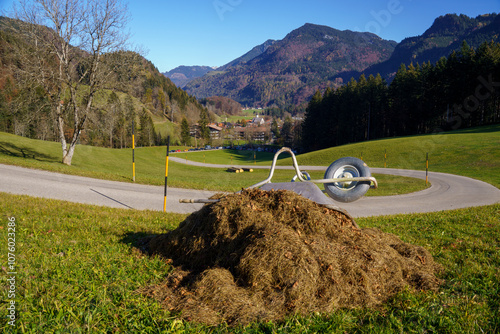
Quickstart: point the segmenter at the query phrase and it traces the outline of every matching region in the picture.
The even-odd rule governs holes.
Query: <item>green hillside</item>
[[[175,143],[178,139],[178,130],[176,125],[185,117],[192,123],[196,122],[203,107],[195,98],[176,86],[151,63],[140,54],[132,51],[119,51],[102,54],[102,71],[107,73],[93,99],[93,107],[86,116],[84,125],[81,132],[80,142],[91,145],[120,148],[130,146],[133,120],[135,119],[136,137],[143,136],[152,145],[160,143],[168,134]],[[17,134],[25,137],[48,140],[59,140],[54,113],[56,106],[48,88],[55,84],[53,79],[34,87],[32,80],[25,80],[22,75],[25,71],[23,66],[34,53],[30,51],[34,44],[18,29],[15,20],[0,16],[0,78],[0,131]],[[78,101],[85,101],[85,92],[90,86],[84,77],[77,91]],[[64,130],[67,139],[71,137],[75,127],[68,112],[66,125]],[[62,93],[62,104],[69,105],[69,91]],[[47,28],[39,34],[47,33],[52,30]],[[72,74],[76,77],[82,74],[78,71]],[[145,126],[154,122],[155,127]]]
[[[442,172],[466,176],[482,180],[500,187],[500,124],[490,126],[474,128],[433,135],[428,135],[394,138],[351,144],[308,153],[298,156],[298,162],[302,165],[327,165],[339,157],[347,156],[362,157],[370,167],[384,167],[384,154],[387,154],[387,167],[394,168],[425,170],[427,152],[429,156],[430,171]]]
[[[476,178],[500,187],[500,149],[500,125],[441,134],[388,139],[341,146],[324,150],[298,155],[297,159],[300,166],[314,165],[327,166],[340,157],[351,156],[361,158],[371,167],[384,167],[384,154],[388,155],[385,165],[390,168],[425,170],[426,156],[429,152],[430,171],[444,172]],[[30,139],[0,132],[0,163],[10,164],[58,172],[126,182],[132,182],[132,149],[112,149],[82,145],[77,145],[73,166],[66,166],[60,163],[60,143]],[[236,174],[227,172],[223,169],[195,167],[171,162],[169,168],[169,185],[174,187],[234,191],[264,180],[268,174],[268,170],[256,170],[252,173]],[[259,151],[255,154],[251,151],[221,150],[214,151],[173,153],[172,156],[195,161],[231,165],[239,165],[252,164],[270,166],[273,154]],[[164,170],[166,147],[142,147],[136,149],[135,155],[136,167],[136,183],[160,185],[164,182]],[[289,181],[294,172],[277,170],[273,181]],[[291,160],[285,153],[280,156],[278,164],[291,166]],[[319,179],[323,176],[321,172],[314,172],[311,177]],[[396,182],[378,175],[382,179],[381,186],[386,182]],[[409,184],[411,179],[403,182]]]
[[[361,158],[371,167],[381,167],[420,170],[426,170],[426,156],[429,155],[429,170],[466,176],[478,179],[500,187],[500,124],[490,126],[447,132],[439,134],[392,138],[358,143],[339,146],[298,155],[297,160],[300,166],[327,166],[337,159],[346,156]],[[254,155],[252,151],[224,150],[220,151],[201,153],[180,153],[180,157],[200,162],[227,164],[249,164],[254,163]],[[273,154],[262,152],[256,152],[256,165],[270,165]],[[292,165],[291,159],[284,152],[278,161],[278,165]]]

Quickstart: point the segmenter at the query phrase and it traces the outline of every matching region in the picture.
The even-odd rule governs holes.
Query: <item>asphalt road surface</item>
[[[7,165],[0,165],[0,191],[15,194],[21,194],[45,198],[49,198],[109,207],[145,210],[163,210],[164,192],[164,187],[103,180],[85,177],[68,175]],[[214,192],[173,188],[168,187],[167,196],[167,212],[190,213],[201,208],[202,204],[179,204],[179,198],[207,198]]]
[[[121,208],[162,211],[164,188],[160,186],[152,186],[121,182],[102,180],[56,173],[0,164],[0,191],[9,193],[64,200],[74,202]],[[494,204],[500,202],[500,189],[484,182],[465,177],[441,173],[429,172],[429,179],[432,186],[425,190],[405,195],[374,197],[364,197],[357,201],[350,203],[339,203],[338,205],[349,212],[352,216],[357,217],[407,213],[430,212]],[[174,188],[169,187],[167,195],[167,212],[190,213],[201,208],[202,204],[180,204],[178,199],[189,198],[208,198],[215,192]],[[417,171],[393,169],[371,168],[372,173],[406,176],[425,179],[425,171]],[[301,166],[301,170],[324,170],[328,167],[308,166]],[[201,165],[219,168],[228,168],[223,165],[213,165],[188,162],[193,165]],[[172,161],[185,162],[185,160],[173,157],[169,157]],[[270,168],[267,166],[258,166],[252,165],[248,168]],[[277,166],[278,169],[291,168],[291,166]]]

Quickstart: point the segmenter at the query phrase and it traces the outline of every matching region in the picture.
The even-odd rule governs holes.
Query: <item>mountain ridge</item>
[[[164,75],[180,88],[184,88],[187,83],[208,73],[214,71],[224,71],[233,66],[245,63],[262,54],[271,45],[276,41],[274,40],[270,39],[265,42],[256,46],[241,56],[220,67],[200,66],[189,66],[181,65],[167,72],[161,73]]]
[[[482,42],[491,40],[499,41],[500,16],[495,13],[480,15],[474,18],[461,14],[448,14],[437,17],[429,28],[420,35],[406,38],[399,43],[383,39],[372,33],[346,30],[342,31],[326,26],[307,23],[289,33],[281,40],[275,41],[260,54],[247,61],[233,61],[204,76],[192,80],[183,88],[190,94],[200,98],[212,96],[223,96],[231,98],[244,105],[260,107],[273,106],[284,107],[303,103],[311,97],[316,90],[339,86],[352,78],[358,78],[362,73],[367,76],[380,74],[386,81],[391,81],[401,64],[429,62],[433,63],[459,49],[463,40],[473,47],[478,47]],[[387,48],[375,48],[370,48],[375,44],[385,44]],[[324,52],[330,46],[330,52]],[[336,47],[329,44],[336,43]]]
[[[499,41],[500,29],[500,15],[493,13],[478,15],[475,19],[462,14],[449,14],[443,15],[435,19],[432,25],[421,35],[406,38],[398,44],[390,58],[384,62],[370,66],[365,71],[351,74],[356,77],[363,73],[366,75],[375,75],[379,72],[385,80],[391,81],[396,72],[401,64],[420,63],[428,62],[435,63],[442,57],[446,57],[454,51],[458,51],[461,47],[463,41],[467,42],[469,46],[476,48],[483,42],[488,41]]]
[[[256,46],[242,56],[237,58],[234,60],[216,69],[219,70],[226,70],[231,67],[239,65],[247,62],[250,61],[259,56],[263,53],[272,45],[276,42],[276,40],[268,39],[267,41],[261,44]]]
[[[329,85],[340,84],[330,81],[338,72],[362,70],[372,64],[388,59],[397,43],[393,41],[386,41],[371,33],[363,33],[346,30],[342,31],[330,27],[308,23],[292,31],[281,40],[275,42],[266,49],[263,53],[244,63],[229,67],[224,71],[218,71],[193,80],[184,87],[189,94],[202,98],[217,95],[229,97],[245,105],[252,105],[260,107],[273,106],[283,107],[289,104],[302,104],[313,94],[316,89],[323,88]]]
[[[195,78],[200,77],[218,68],[217,67],[203,66],[194,65],[194,66],[181,65],[169,71],[161,73],[165,76],[171,80],[178,87],[182,88],[190,81]]]

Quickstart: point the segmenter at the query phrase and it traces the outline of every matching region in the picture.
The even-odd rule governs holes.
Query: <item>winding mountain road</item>
[[[145,209],[163,211],[163,187],[102,180],[85,177],[75,176],[0,164],[0,192],[18,194],[112,207],[145,210]],[[430,188],[414,193],[394,196],[364,197],[355,202],[337,204],[355,217],[408,213],[430,212],[494,204],[500,202],[500,189],[487,183],[466,177],[434,172],[429,172]],[[167,197],[167,212],[190,213],[199,209],[203,204],[179,204],[179,198],[207,198],[215,193],[210,191],[182,189],[169,187]],[[371,168],[372,173],[406,176],[425,179],[425,171],[419,171],[393,169]],[[204,164],[189,161],[188,164],[209,167],[228,168],[224,165]],[[325,166],[301,166],[301,170],[327,170]],[[171,161],[186,163],[185,160],[170,156]],[[241,167],[270,169],[268,166],[252,166]],[[277,166],[277,169],[291,169],[291,166]]]

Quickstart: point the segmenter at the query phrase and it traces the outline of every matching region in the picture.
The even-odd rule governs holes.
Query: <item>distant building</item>
[[[224,128],[224,124],[220,123],[218,124],[212,123],[207,125],[210,131],[210,135],[211,139],[221,139],[223,135],[222,134]],[[200,127],[198,123],[196,123],[190,127],[190,135],[191,137],[200,138],[201,134]]]
[[[193,137],[200,137],[200,128],[198,123],[191,125],[190,128],[190,136]]]
[[[262,126],[256,127],[250,127],[246,126],[248,127],[235,127],[233,131],[234,135],[234,139],[242,139],[263,142],[266,140],[266,137],[269,137],[270,133],[270,129],[271,128]]]
[[[261,116],[257,115],[257,116],[253,118],[251,122],[252,126],[260,126],[264,125],[265,121]]]
[[[217,125],[213,124],[209,124],[208,126],[210,130],[210,135],[211,139],[221,139],[222,137],[222,132],[223,128]]]

